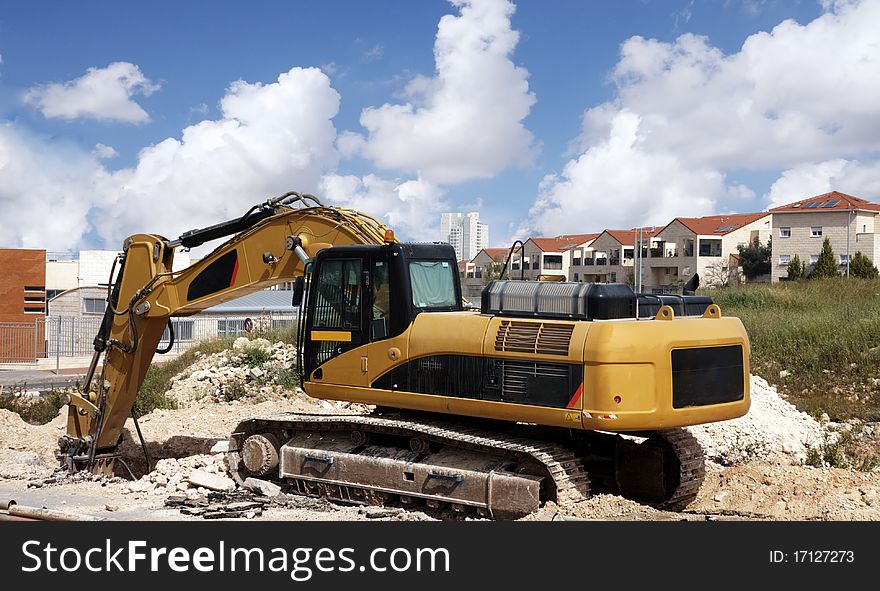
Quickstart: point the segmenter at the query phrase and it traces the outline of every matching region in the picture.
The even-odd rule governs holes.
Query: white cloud
[[[580,154],[568,162],[560,179],[546,181],[532,211],[532,225],[546,233],[571,230],[571,211],[591,212],[606,223],[628,227],[660,212],[695,215],[719,208],[725,202],[751,198],[754,192],[746,186],[725,187],[725,174],[731,171],[775,171],[813,162],[860,156],[880,151],[880,44],[875,29],[880,19],[880,2],[828,2],[827,12],[804,26],[788,19],[769,32],[760,32],[748,37],[739,51],[727,56],[706,38],[686,33],[670,43],[635,36],[622,43],[620,58],[609,77],[616,89],[615,98],[585,111],[580,136],[574,144]],[[619,215],[621,208],[632,213],[630,217]]]
[[[372,174],[361,177],[350,175],[327,174],[322,180],[320,194],[324,196],[325,202],[358,210],[377,218],[395,231],[398,238],[402,240],[417,240],[426,241],[435,240],[439,232],[439,214],[449,206],[442,200],[443,190],[430,182],[419,179],[403,181],[384,179]]]
[[[184,129],[180,139],[170,138],[142,150],[135,167],[112,173],[118,189],[111,195],[97,217],[96,229],[111,244],[116,244],[133,232],[153,231],[172,238],[189,229],[211,225],[242,214],[250,205],[289,190],[312,192],[319,186],[322,172],[333,167],[337,158],[334,146],[336,131],[331,121],[339,107],[339,95],[331,86],[328,78],[318,68],[296,68],[278,76],[277,82],[268,84],[233,82],[220,102],[221,119],[203,121]]]
[[[817,163],[803,163],[784,171],[771,187],[766,197],[770,208],[835,190],[871,200],[876,200],[880,194],[880,162],[876,161],[866,162],[852,161],[844,159],[835,159]]]
[[[446,184],[493,176],[509,165],[528,163],[534,154],[534,138],[522,123],[535,101],[534,94],[529,91],[527,70],[512,63],[510,57],[519,39],[519,33],[511,29],[510,19],[515,7],[506,0],[450,0],[460,11],[460,15],[445,15],[440,21],[434,47],[437,74],[431,78],[420,76],[411,80],[404,91],[408,102],[364,109],[359,122],[368,130],[367,138],[360,141],[348,141],[345,147],[355,149],[381,168],[408,172],[434,183]]]
[[[158,89],[159,85],[153,83],[145,77],[138,66],[127,62],[114,62],[104,68],[91,67],[83,76],[71,81],[34,86],[24,96],[25,102],[36,107],[45,117],[66,119],[87,118],[109,121],[120,121],[132,123],[142,123],[149,120],[149,114],[131,98],[136,95],[148,96]]]
[[[530,211],[529,220],[517,231],[517,237],[523,238],[529,235],[554,235],[577,232],[600,231],[606,228],[628,228],[641,224],[647,225],[663,223],[678,215],[698,215],[711,212],[715,199],[725,192],[724,177],[715,170],[690,168],[673,154],[662,155],[650,154],[644,150],[640,118],[633,113],[625,111],[615,115],[608,138],[568,163],[560,176],[549,176],[543,181],[538,199]]]
[[[118,156],[118,152],[111,146],[106,145],[102,143],[97,143],[92,151],[92,155],[99,159],[107,159],[114,158]]]
[[[50,141],[32,134],[12,123],[0,124],[0,246],[15,247],[44,248],[51,250],[64,250],[78,247],[89,227],[87,216],[91,206],[100,196],[107,194],[109,178],[97,159],[74,145],[57,140]]]

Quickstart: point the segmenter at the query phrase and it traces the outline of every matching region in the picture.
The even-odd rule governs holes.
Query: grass
[[[753,284],[708,291],[725,315],[741,317],[750,337],[752,371],[780,388],[795,405],[817,418],[826,412],[833,422],[856,418],[866,421],[880,421],[880,388],[873,386],[873,380],[880,377],[880,280],[838,278],[775,284]]]

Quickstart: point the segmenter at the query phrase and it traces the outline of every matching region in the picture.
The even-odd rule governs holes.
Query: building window
[[[25,306],[24,309],[24,313],[27,314],[44,314],[44,309],[41,307],[37,307]]]
[[[23,291],[30,292],[45,292],[45,286],[25,286]]]
[[[512,265],[512,269],[515,270],[520,270],[520,263],[518,262],[513,262]]]
[[[779,258],[779,264],[782,265],[788,265],[790,262],[790,255],[780,255]]]
[[[789,227],[780,227],[779,230],[779,237],[782,238],[790,238],[791,236],[791,228]]]
[[[24,302],[39,302],[41,303],[45,301],[45,297],[43,296],[25,296],[24,298]]]
[[[574,273],[574,282],[579,282],[579,275],[578,273]]]
[[[538,270],[539,268],[539,262],[536,258],[536,260],[532,261],[532,270]]]
[[[814,264],[817,263],[818,259],[818,255],[810,255],[809,262],[810,264]]]
[[[560,270],[563,268],[562,261],[562,255],[544,255],[544,268],[548,270]]]
[[[822,237],[823,234],[822,227],[811,227],[811,237]]]
[[[839,257],[839,264],[842,265],[846,265],[849,261],[849,255],[845,254],[840,254]]]
[[[102,314],[105,310],[105,300],[101,298],[83,298],[82,303],[82,312],[85,314]]]
[[[575,257],[577,258],[573,258],[573,266],[580,266],[581,264],[581,260],[583,260],[579,257]]]

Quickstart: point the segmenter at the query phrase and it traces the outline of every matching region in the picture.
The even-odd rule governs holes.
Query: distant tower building
[[[440,234],[440,240],[453,246],[458,260],[471,260],[483,249],[488,247],[489,241],[488,235],[489,231],[488,225],[479,221],[479,212],[463,213],[441,213]]]

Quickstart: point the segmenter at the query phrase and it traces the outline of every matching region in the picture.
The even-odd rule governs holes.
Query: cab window
[[[313,327],[318,328],[353,329],[359,328],[361,324],[360,315],[361,285],[360,281],[362,268],[361,260],[329,260],[322,263],[321,272],[316,287],[316,300]]]
[[[443,308],[455,308],[457,304],[455,295],[454,270],[448,261],[410,261],[409,266],[413,306],[420,309]]]

